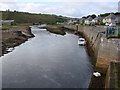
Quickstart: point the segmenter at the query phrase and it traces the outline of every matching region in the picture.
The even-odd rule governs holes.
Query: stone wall
[[[118,39],[107,39],[105,34],[104,32],[106,31],[106,27],[100,26],[85,26],[87,27],[72,25],[67,25],[63,27],[70,29],[77,30],[83,33],[84,37],[88,40],[90,48],[92,49],[94,53],[93,55],[96,59],[96,68],[99,72],[104,73],[106,73],[109,65],[111,61],[118,61],[119,59],[118,55],[119,45],[118,47],[120,40]]]

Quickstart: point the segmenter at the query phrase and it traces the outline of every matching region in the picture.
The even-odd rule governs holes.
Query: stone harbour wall
[[[94,61],[96,62],[95,66],[98,71],[102,73],[106,73],[108,69],[109,65],[111,61],[119,61],[119,54],[118,56],[119,52],[119,44],[120,40],[118,39],[107,39],[105,34],[106,28],[107,27],[101,26],[85,26],[69,25],[65,25],[67,26],[63,26],[66,28],[75,30],[80,31],[87,40],[88,40],[90,48],[91,48],[94,54],[93,53],[93,57],[97,60]]]

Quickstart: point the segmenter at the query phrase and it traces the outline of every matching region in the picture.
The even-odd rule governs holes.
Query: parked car
[[[80,45],[85,46],[86,44],[86,40],[83,38],[79,38],[78,43]]]

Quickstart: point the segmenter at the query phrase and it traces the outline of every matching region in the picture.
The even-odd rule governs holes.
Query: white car
[[[86,40],[83,38],[79,38],[78,43],[80,45],[84,45],[82,46],[86,45]]]

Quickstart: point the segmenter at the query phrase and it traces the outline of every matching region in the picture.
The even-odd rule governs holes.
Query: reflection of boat
[[[84,45],[82,46],[86,45],[86,40],[83,38],[79,38],[78,43],[80,45]]]

